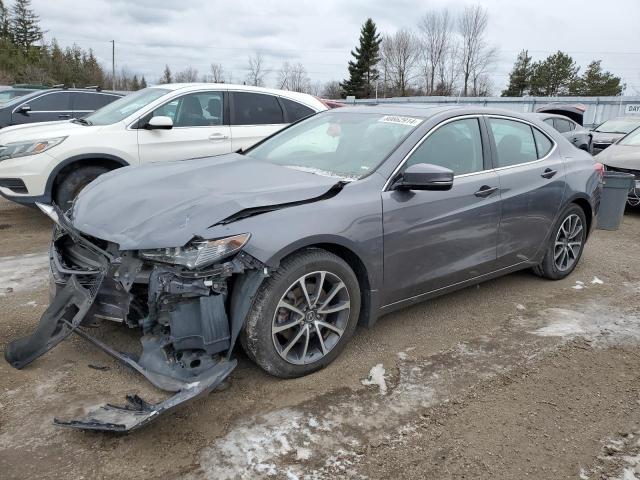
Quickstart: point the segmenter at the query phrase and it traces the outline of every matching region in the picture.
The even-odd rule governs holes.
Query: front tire
[[[293,255],[284,260],[279,269],[266,279],[260,288],[248,317],[241,339],[243,347],[251,359],[267,372],[280,378],[293,378],[303,376],[325,367],[339,355],[353,333],[359,316],[361,300],[358,281],[353,271],[345,261],[336,255],[321,249],[309,249]]]
[[[534,272],[541,277],[553,280],[559,280],[565,278],[575,269],[583,253],[587,232],[587,224],[584,212],[577,204],[570,204],[564,210],[555,224],[548,242],[545,255],[541,263],[534,268]]]
[[[58,182],[54,195],[54,201],[64,213],[71,207],[73,202],[82,189],[99,176],[110,171],[108,168],[96,165],[88,165],[76,169],[68,174]]]

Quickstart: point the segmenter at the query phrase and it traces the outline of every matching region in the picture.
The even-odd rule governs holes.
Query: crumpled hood
[[[640,146],[622,145],[618,145],[617,144],[609,147],[596,157],[597,161],[605,165],[616,168],[635,170],[640,170]]]
[[[147,249],[183,246],[195,236],[207,237],[208,228],[232,215],[249,208],[264,207],[314,199],[322,196],[338,183],[337,179],[304,172],[256,160],[237,154],[154,164],[141,167],[125,167],[101,176],[84,189],[75,201],[72,218],[74,226],[85,234],[119,244],[121,250]]]

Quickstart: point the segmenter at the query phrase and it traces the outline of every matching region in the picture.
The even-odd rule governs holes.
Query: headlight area
[[[54,138],[19,142],[8,143],[4,145],[0,145],[0,161],[10,159],[34,155],[42,153],[62,143],[67,137],[63,136]]]

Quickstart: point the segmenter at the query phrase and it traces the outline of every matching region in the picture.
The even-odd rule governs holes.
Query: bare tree
[[[311,82],[304,67],[301,63],[293,64],[289,64],[288,62],[284,62],[278,73],[278,85],[280,89],[306,93],[310,91],[311,87]]]
[[[474,75],[478,79],[486,70],[495,55],[495,50],[488,47],[486,40],[486,31],[488,23],[488,12],[480,4],[465,7],[464,11],[458,20],[458,27],[462,43],[460,53],[463,84],[463,95],[468,97],[470,84],[473,84]]]
[[[443,65],[447,60],[447,56],[450,52],[450,44],[452,43],[453,23],[450,13],[446,8],[438,11],[432,11],[425,14],[419,22],[419,28],[421,35],[421,68],[425,77],[425,89],[427,94],[432,94],[436,89],[436,79],[438,74],[442,72]]]
[[[198,77],[198,70],[190,66],[182,71],[178,72],[174,75],[174,83],[191,83],[196,82]]]
[[[388,35],[384,37],[382,44],[382,58],[385,81],[390,81],[394,90],[401,96],[405,96],[408,88],[413,79],[419,52],[419,48],[417,38],[408,30],[404,29],[398,31],[393,35]]]
[[[438,80],[435,87],[435,95],[446,96],[454,95],[455,86],[460,76],[460,63],[459,46],[455,39],[450,42],[447,53],[439,66],[438,73]]]
[[[259,52],[254,55],[248,57],[248,72],[246,78],[246,83],[253,86],[264,86],[264,79],[268,72],[265,68],[264,63],[263,57]]]
[[[343,91],[341,85],[340,87],[340,82],[336,81],[329,81],[324,85],[321,96],[328,99],[338,99],[342,98]]]
[[[210,66],[210,73],[211,71],[210,78],[213,83],[225,83],[225,73],[222,64],[218,64],[212,63]]]

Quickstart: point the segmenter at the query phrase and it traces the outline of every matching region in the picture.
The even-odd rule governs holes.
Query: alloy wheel
[[[339,342],[348,324],[351,307],[349,292],[344,282],[336,275],[327,271],[316,271],[303,275],[291,284],[278,303],[272,322],[272,341],[279,355],[287,362],[298,365],[314,363],[328,354]]]
[[[557,233],[554,246],[554,260],[555,266],[558,270],[563,272],[568,270],[573,267],[579,256],[583,244],[584,230],[581,218],[575,214],[570,214],[562,223]]]

